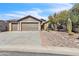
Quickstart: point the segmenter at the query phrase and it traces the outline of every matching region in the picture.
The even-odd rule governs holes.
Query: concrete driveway
[[[23,46],[21,45],[26,46],[41,46],[40,36],[40,32],[38,31],[21,31],[23,32],[19,31],[15,31],[11,32],[1,32],[0,35],[0,46],[11,45],[16,45],[14,46],[18,45],[21,46],[19,45]]]

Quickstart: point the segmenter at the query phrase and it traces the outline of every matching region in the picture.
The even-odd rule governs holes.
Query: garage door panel
[[[30,23],[22,23],[22,31],[37,31],[38,29],[38,23],[32,22],[28,22]]]
[[[16,23],[12,23],[12,27],[11,25],[12,29],[12,31],[17,31],[18,30],[17,27],[18,24]]]

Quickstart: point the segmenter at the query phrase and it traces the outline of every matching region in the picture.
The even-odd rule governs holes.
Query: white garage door
[[[22,26],[21,27],[22,31],[38,31],[39,29],[39,25],[38,27],[39,23],[37,22],[25,22],[21,24]]]

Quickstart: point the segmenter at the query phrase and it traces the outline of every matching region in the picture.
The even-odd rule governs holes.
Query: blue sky
[[[0,3],[0,19],[3,20],[16,19],[18,19],[28,15],[31,15],[40,19],[43,18],[47,20],[47,17],[50,15],[55,13],[56,11],[56,13],[64,10],[70,10],[68,9],[72,8],[73,5],[68,3],[62,3],[64,4],[58,3],[60,4],[54,3]]]

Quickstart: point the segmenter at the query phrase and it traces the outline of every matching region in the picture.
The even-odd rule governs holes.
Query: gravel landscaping
[[[78,48],[79,48],[79,44],[78,46],[79,40],[77,39],[79,34],[75,34],[70,36],[71,35],[67,35],[69,34],[65,32],[51,31],[49,32],[45,31],[43,31],[41,32],[42,42],[43,44],[41,45],[48,46],[52,46],[65,47]]]

